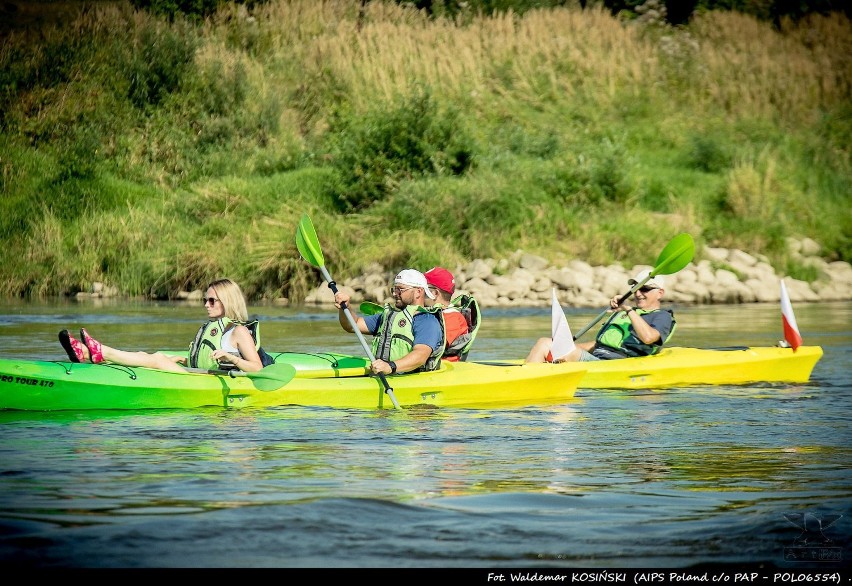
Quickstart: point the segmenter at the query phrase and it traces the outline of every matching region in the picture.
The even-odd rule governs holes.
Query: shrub
[[[607,202],[621,204],[627,201],[634,192],[634,187],[630,177],[631,158],[623,147],[610,139],[604,139],[587,152],[567,157],[544,169],[541,176],[535,180],[540,182],[542,190],[571,207],[582,207],[590,205],[599,205]]]
[[[420,91],[407,98],[401,99],[391,111],[376,109],[361,117],[350,115],[332,122],[331,135],[333,166],[339,171],[340,181],[332,196],[336,207],[345,212],[363,209],[385,198],[401,181],[431,175],[460,175],[470,167],[473,161],[473,145],[461,127],[457,113],[451,110],[441,111],[427,91]]]
[[[732,154],[728,146],[722,143],[719,139],[708,134],[703,134],[699,135],[695,134],[690,137],[690,144],[687,153],[687,165],[692,168],[709,173],[719,173],[729,168],[732,162]]]
[[[130,0],[132,5],[137,8],[141,8],[146,10],[153,14],[168,17],[170,20],[182,15],[190,19],[199,21],[213,14],[224,1],[222,0]]]
[[[184,76],[190,73],[198,40],[192,28],[188,26],[167,27],[152,21],[141,29],[138,40],[139,45],[133,53],[133,58],[128,70],[130,84],[128,97],[136,107],[142,109],[158,105],[165,97],[179,88]]]

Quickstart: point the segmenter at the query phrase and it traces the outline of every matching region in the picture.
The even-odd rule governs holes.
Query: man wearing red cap
[[[463,314],[456,308],[451,306],[451,301],[455,288],[454,276],[448,270],[441,267],[435,267],[424,273],[430,290],[436,298],[432,305],[443,307],[443,315],[445,327],[446,345],[449,350],[458,337],[469,333],[469,326]],[[449,361],[459,361],[459,355],[445,354],[443,358]]]

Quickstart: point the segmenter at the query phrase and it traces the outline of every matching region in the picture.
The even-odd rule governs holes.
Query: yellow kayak
[[[680,347],[665,348],[657,355],[624,359],[583,362],[589,369],[578,386],[583,389],[656,389],[670,387],[700,385],[738,385],[760,383],[803,383],[809,380],[813,369],[823,354],[822,348],[817,346],[801,346],[794,352],[791,348],[771,347],[738,347],[711,349]],[[573,363],[561,363],[550,365],[555,370],[564,369],[570,373]],[[521,364],[521,359],[504,363]]]

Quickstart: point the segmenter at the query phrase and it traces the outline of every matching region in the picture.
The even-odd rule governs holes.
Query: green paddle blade
[[[308,262],[316,267],[320,267],[324,266],[324,260],[322,252],[315,229],[308,215],[304,213],[299,222],[295,239],[297,248],[302,257]]]
[[[305,213],[300,220],[296,235],[296,245],[301,255],[307,262],[320,269],[332,292],[337,296],[338,290],[331,276],[325,266],[320,244],[315,230],[309,217]],[[370,361],[374,360],[373,354],[346,303],[341,303],[340,306],[349,322],[351,329],[357,336]],[[384,374],[377,374],[396,409],[401,408],[395,397],[393,390],[388,383]]]
[[[382,313],[384,310],[384,306],[368,301],[364,301],[359,306],[360,310],[363,315],[373,315],[378,313]]]
[[[695,249],[694,241],[690,234],[683,233],[674,237],[661,252],[653,269],[650,273],[651,276],[672,274],[681,270],[693,260]]]
[[[259,371],[255,372],[229,371],[230,377],[245,377],[251,379],[254,385],[258,390],[265,391],[274,391],[279,389],[291,381],[296,375],[296,370],[292,365],[282,363],[278,364],[272,364],[263,368]]]

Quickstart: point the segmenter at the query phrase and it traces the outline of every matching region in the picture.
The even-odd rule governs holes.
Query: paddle
[[[226,376],[233,378],[244,377],[251,379],[258,390],[265,391],[274,391],[279,389],[293,379],[296,375],[296,370],[291,364],[272,364],[263,368],[259,371],[253,372],[247,372],[236,370],[224,370],[210,369],[188,368],[184,369],[188,372]]]
[[[315,229],[308,215],[304,214],[300,220],[296,234],[296,245],[299,252],[304,259],[315,267],[319,268],[330,289],[336,295],[338,291],[336,284],[332,279],[324,264],[324,259]],[[351,312],[344,302],[341,307],[364,350],[371,362],[375,361],[375,357],[363,336]],[[378,376],[382,383],[385,391],[391,399],[396,409],[401,408],[384,374],[379,372]]]
[[[693,239],[688,233],[683,233],[676,236],[667,244],[658,257],[655,265],[646,278],[636,284],[619,299],[619,306],[652,278],[658,275],[665,275],[672,274],[681,270],[693,259],[695,246]],[[572,338],[576,340],[590,329],[609,312],[611,308],[607,308]]]

